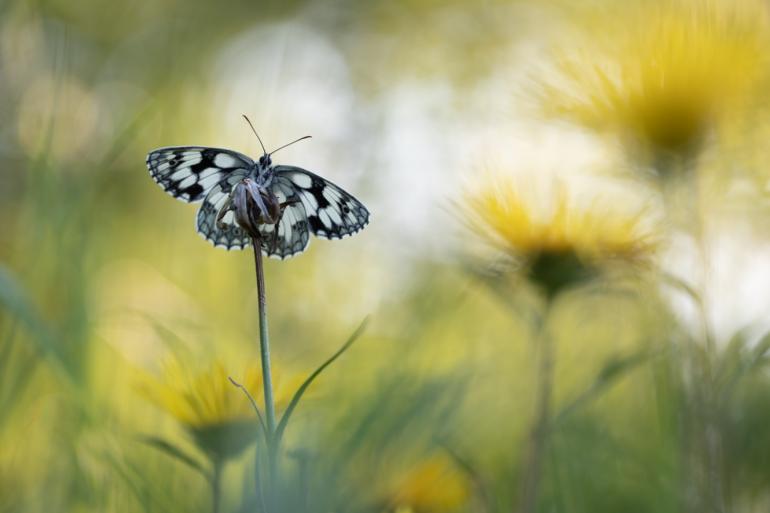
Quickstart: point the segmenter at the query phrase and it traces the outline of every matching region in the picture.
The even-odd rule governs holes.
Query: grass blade
[[[553,423],[554,426],[561,424],[567,417],[582,406],[590,402],[601,395],[604,391],[616,382],[627,373],[636,368],[641,364],[648,361],[655,354],[645,350],[643,350],[628,356],[612,359],[606,363],[597,376],[591,386],[576,398],[561,409],[556,416]]]
[[[188,454],[183,450],[170,442],[161,438],[152,436],[142,436],[140,441],[152,447],[181,462],[200,473],[208,480],[211,478],[210,472],[196,459]]]
[[[75,382],[72,370],[66,363],[57,347],[47,324],[42,318],[34,305],[27,295],[25,290],[12,273],[5,267],[0,264],[0,308],[4,308],[12,316],[18,319],[21,324],[26,328],[42,354],[50,358],[55,365],[66,377],[70,382]]]
[[[352,346],[353,343],[358,339],[365,329],[369,319],[367,316],[339,350],[335,353],[313,372],[302,384],[295,393],[286,410],[280,420],[275,433],[275,443],[280,444],[281,439],[291,416],[306,390],[319,375],[331,364]]]

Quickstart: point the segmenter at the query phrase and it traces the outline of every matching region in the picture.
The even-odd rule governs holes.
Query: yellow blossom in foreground
[[[249,367],[243,377],[228,373],[218,361],[202,372],[195,372],[174,360],[165,366],[162,379],[148,378],[139,386],[142,395],[173,417],[189,431],[201,449],[217,457],[227,457],[238,453],[253,440],[257,432],[256,415],[250,402],[243,392],[228,380],[230,375],[246,388],[262,409],[262,370],[256,365]],[[280,410],[287,405],[299,383],[294,378],[288,382],[282,382],[280,373],[273,369],[273,377],[276,408]]]
[[[770,24],[767,4],[758,0],[659,0],[651,2],[625,2],[617,4],[615,10],[588,17],[580,40],[557,60],[557,78],[547,81],[543,97],[545,110],[551,114],[568,118],[591,128],[612,133],[647,156],[657,159],[675,156],[691,156],[698,150],[706,137],[716,134],[729,122],[749,112],[764,96],[770,69],[767,50],[770,45]]]
[[[499,177],[487,181],[466,199],[473,229],[487,242],[522,262],[534,280],[544,287],[549,294],[592,275],[600,265],[614,261],[639,262],[649,257],[655,247],[655,241],[649,226],[645,208],[622,205],[617,201],[595,195],[590,201],[581,202],[576,194],[571,194],[563,183],[556,181],[544,196],[529,183],[513,177]]]
[[[435,455],[425,460],[419,462],[400,476],[393,489],[391,502],[394,510],[399,513],[433,513],[457,511],[468,499],[470,495],[470,482],[447,456]]]

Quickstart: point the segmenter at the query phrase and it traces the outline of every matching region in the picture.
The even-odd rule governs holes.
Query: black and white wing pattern
[[[309,243],[309,229],[305,209],[302,203],[291,203],[284,208],[280,221],[274,225],[266,224],[260,226],[261,240],[262,253],[270,257],[285,259],[302,252],[306,249]]]
[[[148,154],[146,162],[152,178],[157,183],[168,193],[174,197],[186,202],[197,202],[204,198],[211,189],[228,175],[242,173],[243,177],[254,164],[253,160],[242,154],[230,150],[205,147],[189,146],[187,147],[167,147],[154,150]]]
[[[203,201],[196,218],[196,227],[201,236],[216,246],[228,249],[243,249],[252,245],[250,235],[236,223],[233,209],[226,209],[222,217],[217,219],[236,185],[253,172],[254,161],[246,156],[230,150],[204,147],[167,147],[152,151],[146,159],[151,176],[167,193],[185,202]],[[292,166],[275,166],[269,188],[283,206],[280,221],[274,225],[266,224],[260,226],[262,251],[266,256],[284,259],[304,251],[309,243],[310,233],[325,239],[339,239],[358,232],[368,223],[369,212],[359,201],[336,185],[308,171]]]
[[[281,218],[276,225],[264,224],[260,226],[262,251],[266,256],[283,259],[290,257],[303,251],[309,243],[309,230],[304,206],[290,184],[275,181],[270,189],[285,206]],[[197,231],[207,240],[216,246],[229,250],[249,248],[252,243],[250,235],[236,223],[233,209],[226,210],[218,225],[217,220],[220,211],[226,204],[233,189],[245,176],[241,171],[235,171],[213,187],[204,200],[197,214]]]
[[[297,167],[280,165],[273,168],[274,173],[270,189],[280,202],[285,205],[280,221],[275,225],[262,225],[260,229],[262,236],[262,250],[265,255],[284,259],[300,253],[306,249],[309,243],[310,233],[323,238],[338,239],[359,231],[368,223],[369,213],[361,203],[349,194],[334,184],[312,173]]]
[[[288,200],[299,200],[304,208],[305,216],[310,232],[318,237],[328,239],[340,239],[353,234],[363,229],[368,223],[370,214],[364,205],[351,195],[333,183],[299,167],[278,165],[274,167],[273,192],[279,189],[286,192]]]
[[[248,233],[237,224],[232,209],[226,212],[220,222],[221,227],[217,225],[217,218],[220,211],[225,205],[234,187],[247,175],[248,171],[239,169],[231,172],[218,183],[211,188],[198,211],[196,221],[197,232],[216,247],[222,247],[228,250],[233,249],[243,249],[252,245],[251,238]]]

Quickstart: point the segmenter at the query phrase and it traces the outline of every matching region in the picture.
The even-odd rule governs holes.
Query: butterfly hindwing
[[[230,194],[239,181],[247,175],[243,172],[235,171],[213,187],[204,200],[197,214],[197,229],[202,236],[216,246],[228,249],[242,249],[251,246],[252,242],[249,234],[236,223],[232,208],[226,209],[221,219],[217,222],[220,211],[226,204]],[[281,218],[276,225],[264,224],[260,226],[262,251],[266,256],[284,259],[301,252],[307,247],[309,240],[309,231],[304,208],[293,189],[276,184],[272,189],[281,203],[285,204]]]
[[[292,192],[291,196],[299,200],[303,206],[309,230],[315,235],[321,238],[332,239],[339,239],[357,232],[364,228],[368,223],[369,213],[365,206],[351,195],[336,185],[306,170],[292,166],[279,166],[274,167],[273,190],[279,189]]]
[[[215,148],[191,146],[187,147],[168,147],[155,150],[149,153],[146,161],[152,178],[157,183],[168,193],[176,198],[186,202],[197,202],[204,198],[211,189],[228,175],[238,170],[248,171],[254,163],[249,157],[230,150]]]
[[[307,248],[309,241],[309,228],[303,203],[293,203],[286,206],[278,223],[274,225],[267,224],[260,226],[262,252],[267,256],[285,259],[302,252]]]
[[[251,239],[247,232],[236,224],[232,210],[227,211],[218,224],[217,219],[220,211],[225,205],[234,186],[248,174],[246,170],[235,170],[229,174],[222,180],[211,188],[198,211],[196,224],[197,230],[204,238],[216,246],[228,249],[242,249],[251,245]]]

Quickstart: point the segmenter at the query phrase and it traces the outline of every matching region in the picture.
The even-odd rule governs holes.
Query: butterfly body
[[[335,239],[356,233],[368,224],[369,212],[357,199],[336,185],[306,170],[293,166],[273,165],[270,155],[266,153],[256,161],[240,153],[225,149],[196,146],[162,147],[147,155],[147,165],[151,176],[167,193],[185,202],[202,202],[196,218],[196,230],[214,245],[228,249],[242,249],[252,245],[252,240],[258,240],[265,255],[284,259],[301,252],[308,246],[310,233],[322,238]],[[252,213],[245,207],[250,201],[257,207]]]

